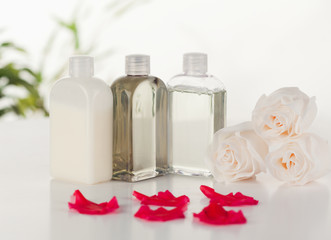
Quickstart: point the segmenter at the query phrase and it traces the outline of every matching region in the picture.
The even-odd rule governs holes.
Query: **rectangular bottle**
[[[149,56],[143,55],[130,55],[126,57],[126,76],[117,79],[111,86],[114,98],[113,149],[113,179],[134,182],[154,177],[160,175],[166,174],[168,170],[168,159],[167,155],[168,147],[167,129],[168,125],[167,117],[168,95],[166,86],[158,77],[149,76],[150,67]]]
[[[205,162],[205,158],[208,146],[212,141],[214,133],[225,126],[226,110],[226,92],[224,86],[221,81],[214,77],[206,74],[207,70],[207,55],[199,53],[190,53],[184,55],[184,74],[177,75],[168,82],[169,94],[170,121],[169,126],[170,161],[171,171],[178,174],[196,176],[210,176],[211,174]]]
[[[70,58],[69,65],[69,77],[63,78],[56,82],[51,91],[50,98],[50,149],[51,171],[52,177],[73,182],[77,182],[89,184],[93,184],[110,180],[112,176],[112,128],[108,123],[112,122],[113,106],[113,100],[112,93],[106,83],[99,79],[93,77],[93,58],[86,56],[75,56]]]

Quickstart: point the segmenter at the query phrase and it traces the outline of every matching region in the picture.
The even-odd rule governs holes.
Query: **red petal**
[[[139,200],[141,201],[141,204],[147,205],[166,206],[172,206],[177,207],[181,206],[186,205],[190,202],[189,198],[185,195],[176,198],[170,191],[166,190],[165,192],[160,192],[156,195],[150,196],[150,197],[140,193],[136,191],[133,192],[133,196],[134,196]]]
[[[252,205],[257,205],[258,203],[259,202],[252,197],[246,196],[239,192],[237,192],[234,196],[232,192],[227,195],[223,195],[218,193],[213,189],[207,186],[201,184],[200,189],[206,197],[210,198],[212,203],[213,202],[218,203],[222,205],[223,206],[233,206]]]
[[[148,206],[141,206],[134,216],[138,218],[144,219],[150,221],[168,221],[181,218],[185,218],[184,212],[186,209],[186,207],[177,207],[171,210],[166,210],[166,209],[162,207],[155,209],[157,210],[153,210]]]
[[[194,213],[193,216],[197,218],[202,222],[208,223],[209,224],[222,225],[237,224],[241,224],[246,223],[246,219],[243,214],[241,210],[237,212],[233,211],[234,210],[226,211],[221,205],[212,202],[199,213],[198,214]]]
[[[80,213],[84,214],[95,215],[100,215],[109,213],[120,207],[119,206],[117,200],[115,196],[108,202],[104,202],[99,204],[92,202],[86,199],[79,190],[76,190],[72,196],[70,201],[68,205],[70,209],[74,209]]]

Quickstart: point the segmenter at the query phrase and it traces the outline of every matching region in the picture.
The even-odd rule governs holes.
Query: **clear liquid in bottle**
[[[169,117],[170,161],[171,171],[178,174],[196,176],[210,176],[211,174],[205,162],[205,158],[208,146],[212,141],[214,133],[225,126],[226,112],[226,92],[222,83],[214,77],[206,74],[207,66],[207,56],[204,54],[184,54],[184,74],[178,75],[171,79],[168,84],[169,88],[169,100],[170,106]]]

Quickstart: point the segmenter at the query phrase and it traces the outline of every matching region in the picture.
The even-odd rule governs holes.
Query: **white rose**
[[[285,143],[278,149],[269,153],[266,158],[266,163],[269,171],[275,178],[292,184],[301,185],[305,184],[318,178],[327,173],[329,169],[330,159],[328,145],[326,141],[315,134],[306,133],[302,135],[291,139]]]
[[[258,100],[252,115],[252,122],[257,133],[268,142],[279,141],[302,134],[311,124],[315,118],[317,113],[317,108],[314,97],[310,98],[296,87],[288,87],[286,88],[282,88],[274,92],[268,96],[264,95]]]
[[[251,122],[246,122],[232,127],[224,128],[215,133],[213,141],[209,149],[207,163],[216,181],[223,182],[230,182],[247,179],[253,177],[260,172],[265,170],[264,159],[268,152],[268,147],[261,137],[258,136],[253,129]]]

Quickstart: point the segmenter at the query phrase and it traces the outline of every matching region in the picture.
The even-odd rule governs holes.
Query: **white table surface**
[[[67,183],[49,179],[49,154],[48,131],[49,123],[47,119],[36,120],[20,121],[8,123],[0,123],[0,240],[23,239],[29,240],[66,239],[174,239],[262,239],[292,239],[296,240],[313,239],[319,240],[331,239],[331,200],[330,196],[331,184],[331,175],[326,176],[313,183],[300,187],[291,187],[283,184],[264,174],[260,175],[254,180],[227,185],[216,183],[210,178],[188,177],[171,175],[135,183],[130,183],[115,181],[91,186]],[[201,224],[193,219],[192,212],[200,212],[202,208],[208,204],[208,199],[198,190],[201,184],[212,186],[221,193],[226,193],[240,191],[245,194],[252,196],[260,201],[259,205],[232,208],[236,210],[242,209],[247,219],[247,225],[213,226]],[[190,197],[191,202],[186,213],[186,218],[164,223],[156,222],[148,222],[132,217],[141,204],[131,196],[133,189],[149,195],[166,190],[172,191],[175,196],[185,194]],[[108,201],[113,195],[117,196],[120,208],[116,213],[102,216],[81,215],[68,210],[67,202],[75,189],[80,189],[87,198],[97,202]]]

